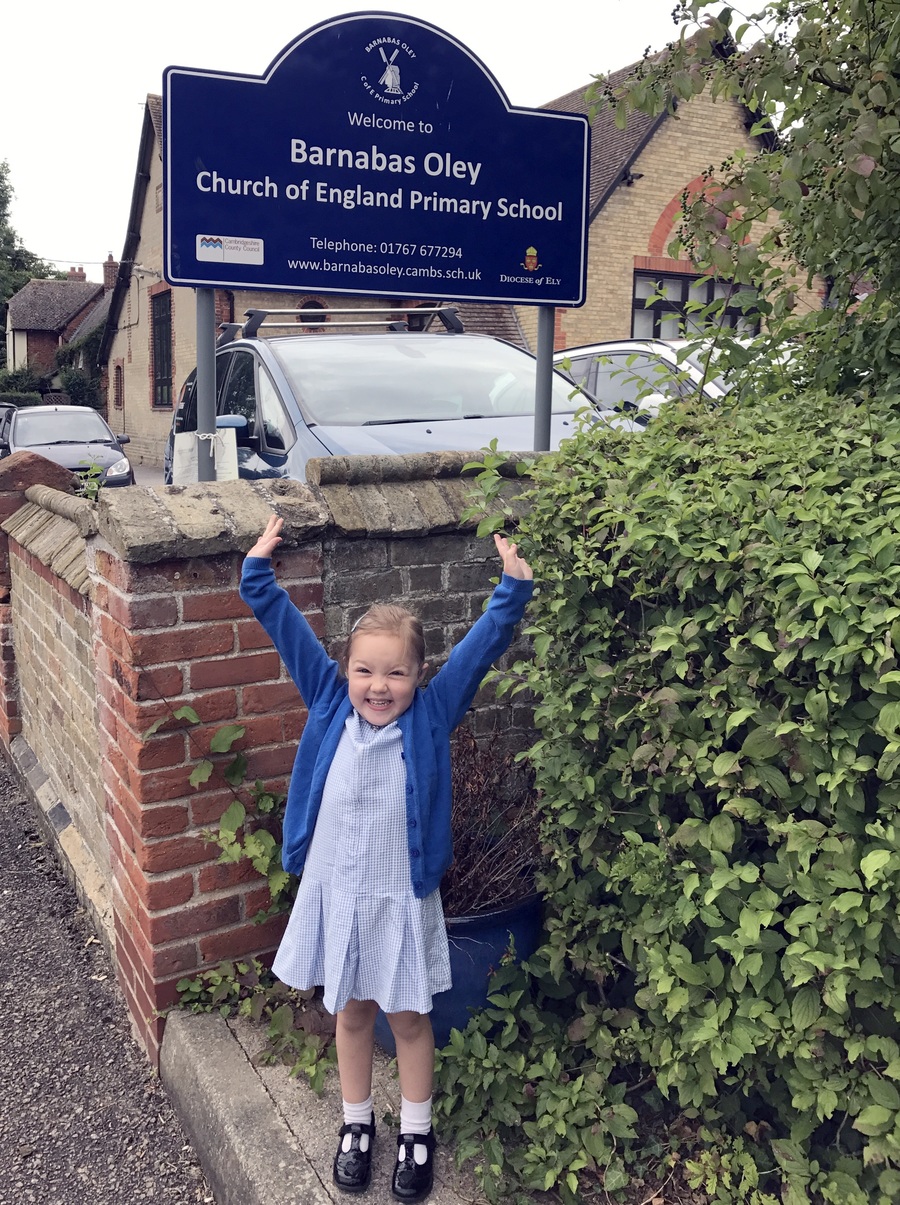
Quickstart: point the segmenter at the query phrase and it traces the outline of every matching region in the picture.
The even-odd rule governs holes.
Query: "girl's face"
[[[368,632],[353,636],[347,666],[347,672],[350,701],[358,713],[372,725],[384,726],[396,719],[409,708],[427,667],[415,659],[400,636],[387,632]]]

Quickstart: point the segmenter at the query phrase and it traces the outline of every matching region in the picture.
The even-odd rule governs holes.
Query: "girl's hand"
[[[249,557],[270,558],[278,544],[282,543],[282,538],[280,534],[283,524],[283,519],[273,515],[269,519],[263,533],[246,555]]]
[[[495,544],[503,566],[503,573],[509,576],[523,580],[533,580],[533,572],[526,560],[518,555],[516,544],[509,542],[505,536],[494,534]]]

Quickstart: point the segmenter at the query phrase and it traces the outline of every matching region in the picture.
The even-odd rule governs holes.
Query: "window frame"
[[[699,300],[694,294],[699,286],[704,292],[705,298],[699,299],[704,306],[716,298],[716,291],[725,287],[735,292],[747,290],[742,286],[713,277],[706,279],[700,274],[669,272],[635,268],[632,277],[631,338],[644,340],[655,339],[691,338],[704,333],[702,328],[687,326],[694,316],[686,310],[688,302]],[[759,334],[759,321],[751,322],[739,307],[728,305],[726,300],[726,305],[710,326],[723,327],[737,333],[752,335]],[[638,281],[652,281],[656,292],[660,291],[663,280],[670,282],[679,281],[681,294],[677,300],[669,296],[656,298],[647,306],[647,298],[637,296]],[[636,330],[637,314],[652,316],[652,332]],[[677,334],[663,333],[662,324],[671,319],[674,314],[681,317]]]
[[[150,299],[151,311],[150,331],[151,335],[151,405],[154,410],[173,410],[172,290],[165,289],[153,294]]]

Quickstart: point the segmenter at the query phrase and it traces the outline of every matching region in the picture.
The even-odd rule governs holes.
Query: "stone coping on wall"
[[[76,502],[80,500],[46,487],[31,487],[26,496],[34,490],[43,491],[40,503],[30,500],[2,524],[2,530],[9,535],[79,594],[87,596],[90,591],[90,579],[87,567],[85,540],[75,522],[62,513],[48,508],[47,502],[58,502],[60,509],[65,501]]]
[[[479,452],[437,452],[402,456],[352,456],[315,459],[308,462],[308,484],[280,478],[155,487],[136,486],[101,490],[96,503],[43,485],[31,486],[24,492],[28,502],[1,527],[79,592],[87,594],[89,586],[85,561],[85,538],[97,534],[127,563],[148,564],[176,558],[202,557],[248,551],[273,512],[284,518],[283,538],[286,546],[300,545],[328,533],[353,537],[409,537],[473,528],[474,520],[462,520],[470,502],[470,478],[476,470],[464,466],[482,460]],[[500,468],[501,475],[518,480],[515,465],[532,454],[512,454]]]

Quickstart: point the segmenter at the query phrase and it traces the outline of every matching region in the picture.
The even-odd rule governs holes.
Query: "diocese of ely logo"
[[[538,261],[538,253],[536,248],[530,246],[526,251],[524,261],[519,265],[528,271],[535,271],[541,266]]]
[[[418,90],[418,81],[409,81],[411,62],[417,58],[409,44],[394,37],[379,37],[372,40],[365,48],[366,53],[373,56],[372,60],[379,74],[376,80],[365,73],[361,74],[361,81],[365,89],[374,100],[386,105],[400,105],[412,98]]]

